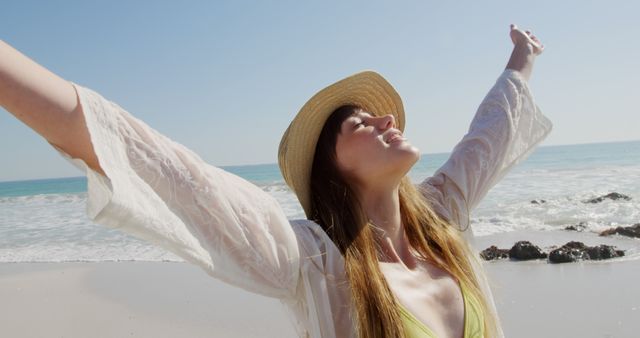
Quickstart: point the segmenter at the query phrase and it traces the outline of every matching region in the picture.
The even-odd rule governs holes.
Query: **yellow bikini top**
[[[461,289],[464,301],[465,312],[464,327],[464,338],[480,338],[484,337],[484,319],[479,302],[472,294],[468,293],[464,284],[460,284]],[[407,338],[438,338],[429,327],[428,327],[407,310],[403,305],[399,303],[401,315]]]

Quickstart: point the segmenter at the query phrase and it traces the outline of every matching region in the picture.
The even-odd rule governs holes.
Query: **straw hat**
[[[360,106],[366,111],[374,115],[379,116],[390,114],[394,115],[398,129],[403,131],[405,125],[403,104],[399,95],[389,82],[376,72],[368,70],[356,73],[330,85],[318,92],[305,103],[288,127],[283,136],[280,143],[278,157],[279,166],[286,183],[294,191],[304,210],[308,219],[311,215],[310,177],[317,141],[324,125],[331,113],[341,106],[350,104]]]

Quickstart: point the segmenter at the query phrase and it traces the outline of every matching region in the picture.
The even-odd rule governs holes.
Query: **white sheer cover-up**
[[[85,173],[88,181],[87,215],[95,223],[119,229],[175,253],[186,261],[198,265],[211,276],[248,291],[279,299],[286,306],[299,337],[356,337],[355,324],[351,315],[350,292],[344,269],[342,255],[320,226],[310,220],[288,220],[277,201],[269,194],[242,178],[206,163],[193,151],[161,134],[114,103],[88,88],[73,83],[81,104],[93,146],[106,177],[88,167],[83,160],[71,157],[61,149],[51,144],[61,155]],[[418,184],[419,189],[434,203],[434,208],[443,216],[459,223],[467,240],[473,241],[473,230],[469,226],[469,215],[491,188],[504,177],[511,168],[527,158],[552,129],[552,123],[539,109],[525,80],[519,72],[507,68],[499,77],[480,105],[472,121],[468,132],[456,146],[447,162],[430,177]],[[474,268],[481,281],[482,289],[489,298],[492,311],[496,311],[491,291],[479,260],[474,258]],[[504,337],[500,329],[494,336]]]

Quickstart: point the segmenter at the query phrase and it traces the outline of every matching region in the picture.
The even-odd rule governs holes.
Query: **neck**
[[[383,251],[380,260],[381,262],[402,263],[407,269],[413,269],[417,264],[415,257],[411,254],[408,240],[401,220],[399,196],[399,186],[395,185],[394,187],[385,189],[368,189],[360,190],[358,194],[366,215],[373,226],[380,229],[373,229],[376,240]]]

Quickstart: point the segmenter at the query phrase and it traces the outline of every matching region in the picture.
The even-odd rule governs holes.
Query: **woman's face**
[[[361,110],[359,110],[346,119],[342,124],[336,140],[336,154],[338,167],[344,175],[358,185],[367,187],[374,185],[396,184],[420,158],[419,150],[407,141],[396,127],[394,117],[390,114],[378,117]]]

